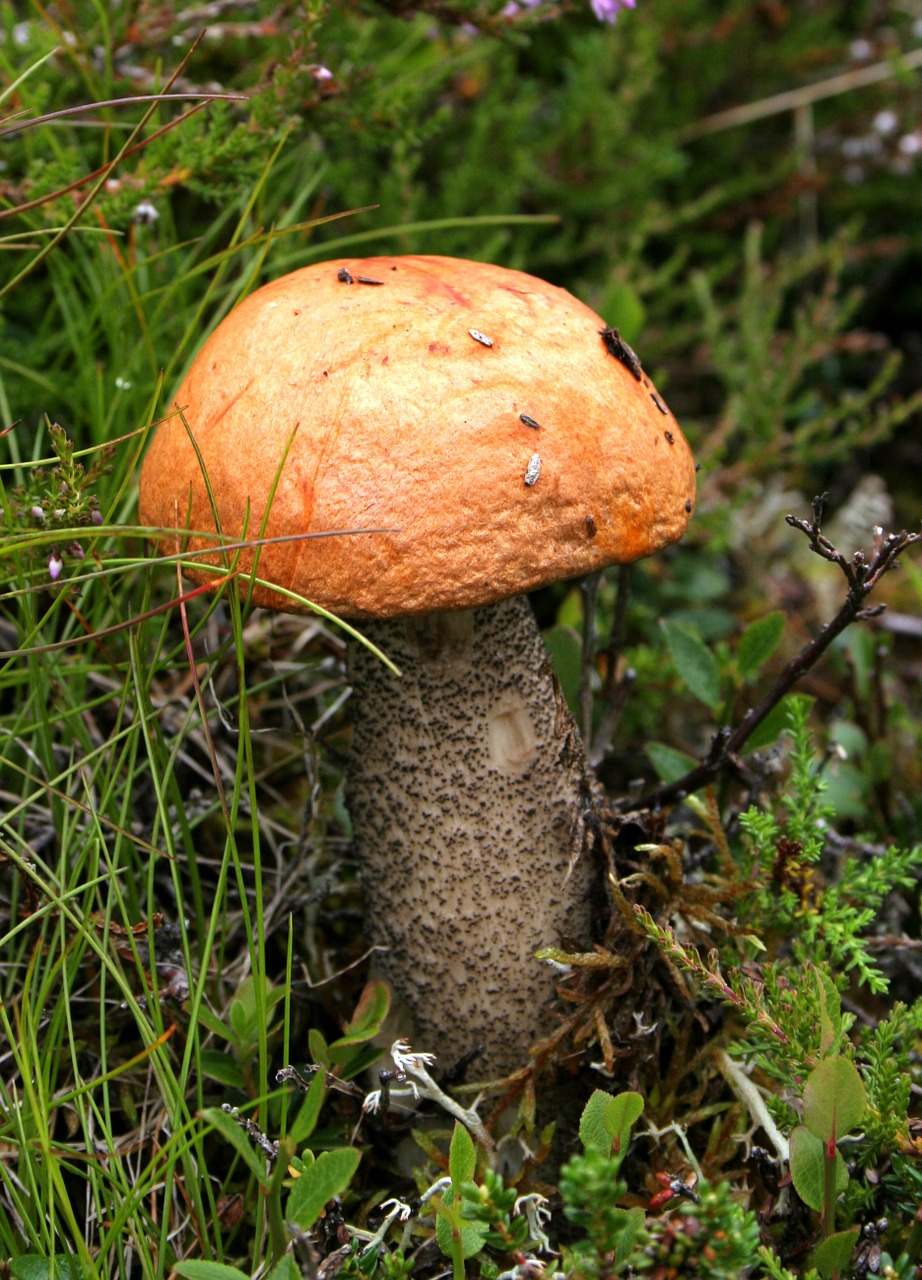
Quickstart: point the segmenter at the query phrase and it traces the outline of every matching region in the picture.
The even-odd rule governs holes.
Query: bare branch
[[[881,529],[875,530],[874,546],[869,559],[863,551],[858,551],[848,560],[820,530],[828,493],[814,498],[812,521],[789,515],[785,517],[787,523],[805,534],[813,551],[841,569],[848,583],[846,598],[837,613],[822,629],[784,668],[772,687],[733,730],[725,725],[716,733],[704,760],[678,780],[658,787],[643,797],[641,804],[655,809],[676,802],[711,782],[726,769],[739,766],[736,758],[746,741],[794,685],[815,665],[831,644],[851,623],[878,617],[887,606],[880,604],[865,609],[864,602],[885,574],[899,564],[898,557],[904,550],[922,541],[922,534],[903,531],[884,535]]]

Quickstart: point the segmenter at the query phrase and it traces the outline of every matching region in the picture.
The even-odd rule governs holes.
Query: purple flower
[[[63,569],[63,562],[57,551],[54,551],[49,558],[48,563],[48,569],[49,575],[52,581],[56,581]]]
[[[635,8],[635,0],[590,0],[592,9],[597,19],[612,24],[616,21],[620,8]]]

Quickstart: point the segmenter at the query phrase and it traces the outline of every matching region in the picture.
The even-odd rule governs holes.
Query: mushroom
[[[213,500],[222,532],[235,538],[370,529],[378,533],[268,542],[259,549],[258,578],[353,620],[401,669],[399,678],[361,645],[349,643],[348,668],[353,689],[354,731],[347,791],[377,972],[391,984],[402,1032],[447,1062],[482,1044],[478,1075],[498,1075],[525,1063],[529,1046],[553,1029],[558,974],[534,957],[541,946],[589,944],[593,869],[581,850],[588,784],[582,744],[555,680],[525,592],[650,554],[682,537],[695,499],[694,463],[682,433],[628,345],[587,307],[561,288],[496,265],[431,256],[402,256],[317,263],[259,288],[225,318],[205,344],[175,396],[196,446],[178,415],[160,424],[142,468],[139,517],[149,527],[187,526],[197,580],[215,574]],[[252,599],[267,608],[296,610],[290,596],[257,584]],[[249,591],[253,552],[241,558],[241,588]]]

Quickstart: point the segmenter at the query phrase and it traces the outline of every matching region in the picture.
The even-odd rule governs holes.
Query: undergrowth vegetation
[[[52,7],[0,4],[0,1276],[365,1278],[734,1277],[917,1277],[922,1245],[920,878],[922,871],[922,571],[916,550],[920,518],[919,229],[918,17],[889,0],[845,6],[646,0],[603,23],[585,2],[216,3],[200,10],[75,0]],[[203,337],[256,284],[298,266],[367,248],[498,260],[567,286],[642,351],[702,463],[696,516],[685,542],[651,563],[537,593],[533,602],[597,779],[593,836],[608,889],[584,951],[548,947],[535,962],[560,966],[561,1015],[515,1076],[480,1095],[476,1058],[454,1073],[434,1045],[398,1043],[372,1095],[389,993],[369,977],[358,869],[342,787],[350,724],[342,632],[333,619],[262,614],[239,599],[232,567],[219,590],[189,587],[177,555],[154,557],[136,515],[136,471],[146,443]]]

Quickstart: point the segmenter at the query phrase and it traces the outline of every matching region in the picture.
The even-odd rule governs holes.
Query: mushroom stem
[[[476,1070],[480,1079],[505,1074],[526,1063],[529,1046],[552,1031],[559,974],[533,956],[538,948],[570,939],[584,947],[589,940],[592,869],[582,852],[588,779],[582,742],[557,685],[527,598],[516,597],[486,608],[362,624],[363,633],[389,654],[404,674],[400,679],[358,644],[349,653],[354,702],[354,734],[347,797],[362,868],[368,941],[381,947],[376,964],[409,1020],[398,1028],[422,1049],[436,1051],[444,1067],[482,1044]]]

